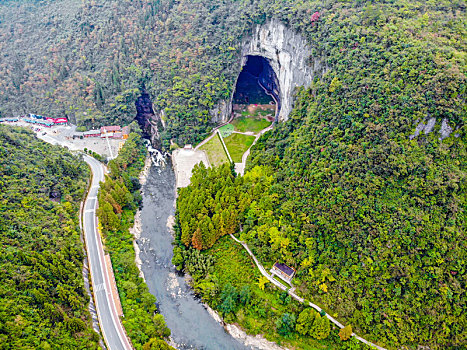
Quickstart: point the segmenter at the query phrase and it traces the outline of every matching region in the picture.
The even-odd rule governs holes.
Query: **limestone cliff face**
[[[211,117],[212,122],[220,124],[229,120],[230,114],[232,110],[232,99],[231,97],[230,101],[223,100],[219,101],[216,105],[210,112],[212,119]]]
[[[269,60],[271,66],[277,77],[279,88],[281,108],[277,117],[279,121],[287,120],[290,113],[293,107],[293,100],[295,88],[299,86],[309,87],[315,74],[322,74],[328,69],[319,59],[310,57],[312,50],[303,36],[288,28],[278,20],[271,20],[262,25],[256,27],[251,36],[245,39],[242,45],[242,58],[239,72],[245,63],[248,55],[257,56],[262,56]],[[213,115],[213,121],[218,122],[224,122],[228,120],[230,111],[224,115],[218,107]],[[231,101],[221,101],[221,105],[231,105]]]
[[[152,146],[157,149],[161,149],[160,132],[166,127],[163,124],[163,111],[155,113],[151,99],[149,94],[143,89],[141,96],[137,99],[135,103],[137,112],[136,120],[137,120],[143,132],[143,136],[150,138]]]

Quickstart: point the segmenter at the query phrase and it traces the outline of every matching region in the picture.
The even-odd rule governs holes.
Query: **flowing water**
[[[229,335],[218,322],[214,320],[187,284],[184,277],[178,274],[171,262],[172,256],[172,236],[168,227],[168,222],[172,221],[175,210],[175,175],[169,160],[167,165],[151,166],[147,180],[143,188],[143,208],[141,212],[142,233],[137,242],[140,249],[140,258],[142,262],[142,270],[145,276],[150,292],[157,298],[160,311],[172,333],[172,339],[178,349],[204,349],[209,350],[232,349],[250,349]],[[159,157],[153,158],[154,164]]]

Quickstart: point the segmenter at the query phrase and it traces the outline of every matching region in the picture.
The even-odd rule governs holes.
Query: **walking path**
[[[273,128],[274,124],[272,124],[256,134],[253,132],[245,132],[233,131],[233,133],[241,134],[251,136],[255,136],[255,139],[251,145],[243,155],[241,163],[235,163],[235,169],[236,173],[240,175],[244,175],[246,164],[247,159],[250,153],[251,148],[255,145],[259,138],[266,132]],[[214,137],[218,134],[225,151],[230,161],[232,162],[232,159],[229,153],[225,144],[222,136],[219,131],[219,128],[228,124],[233,120],[234,116],[232,115],[230,119],[226,122],[213,129],[211,135],[209,136],[195,147],[194,151],[199,151],[199,148],[208,142]]]
[[[233,161],[231,157],[230,152],[229,152],[222,136],[218,129],[217,128],[216,132],[219,136],[219,138],[226,154],[230,162],[232,163]]]
[[[230,123],[234,118],[234,115],[233,112],[229,120],[226,122],[214,128],[210,136],[209,136],[195,147],[195,150],[197,150],[203,145],[208,142],[211,138],[215,136],[219,128],[220,128]]]
[[[236,173],[243,176],[244,174],[247,159],[250,153],[251,149],[256,143],[260,137],[261,136],[265,133],[273,128],[274,124],[271,124],[271,125],[264,129],[255,135],[254,133],[255,139],[251,145],[243,155],[242,158],[242,162],[240,163],[235,163],[235,169]],[[242,132],[234,131],[234,133],[236,133],[253,136],[251,132]]]
[[[308,305],[316,310],[321,313],[323,310],[318,306],[300,297],[287,287],[273,278],[259,262],[246,243],[238,239],[232,234],[230,234],[231,238],[235,241],[240,244],[246,249],[248,253],[253,259],[258,268],[263,276],[265,276],[269,281],[282,290],[287,291],[288,294],[302,304],[308,302]],[[379,350],[387,350],[359,336],[354,333],[351,334],[358,340],[368,345],[369,346]],[[344,328],[344,325],[331,316],[325,312],[325,316],[332,322],[340,328]]]

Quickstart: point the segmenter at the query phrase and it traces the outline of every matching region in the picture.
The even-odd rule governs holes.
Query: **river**
[[[141,235],[136,242],[140,249],[141,268],[144,274],[150,292],[157,297],[159,309],[172,333],[171,338],[178,349],[203,349],[208,350],[231,349],[250,349],[228,334],[224,329],[209,313],[187,284],[184,277],[178,274],[171,262],[172,256],[172,236],[168,228],[168,222],[175,212],[175,175],[169,160],[169,164],[165,166],[151,166],[147,180],[143,187],[143,207],[141,211]]]

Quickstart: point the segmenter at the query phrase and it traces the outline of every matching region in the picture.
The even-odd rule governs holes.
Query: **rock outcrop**
[[[408,137],[411,140],[418,138],[421,134],[422,130],[426,136],[427,135],[432,132],[437,124],[436,118],[432,117],[428,121],[424,120],[420,122],[418,119],[416,122],[417,126],[416,126],[413,134]],[[443,118],[439,127],[439,133],[440,135],[439,140],[441,141],[450,136],[454,130],[449,124],[447,119]],[[459,137],[459,134],[455,134],[454,137]],[[458,128],[456,126],[456,131]]]
[[[295,88],[299,86],[308,87],[311,83],[314,75],[326,72],[327,68],[320,59],[310,57],[312,50],[303,36],[288,28],[278,20],[271,20],[262,25],[256,27],[251,36],[245,39],[242,45],[242,58],[239,73],[247,60],[247,56],[262,56],[268,60],[277,77],[280,93],[280,102],[281,107],[277,119],[280,121],[286,120],[293,107],[293,101]],[[227,121],[230,115],[230,109],[226,114],[221,108],[217,108],[213,114],[213,121],[219,122],[223,122]],[[232,101],[221,101],[219,105],[226,106],[230,106]]]
[[[156,113],[154,111],[152,102],[149,94],[143,89],[141,96],[135,101],[136,108],[137,112],[136,120],[137,120],[143,132],[143,136],[150,139],[153,146],[157,149],[161,150],[160,132],[164,129],[163,120],[162,122],[163,111]]]

